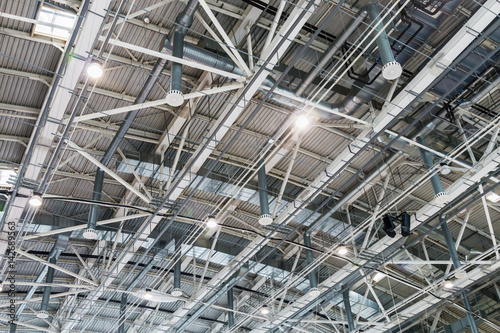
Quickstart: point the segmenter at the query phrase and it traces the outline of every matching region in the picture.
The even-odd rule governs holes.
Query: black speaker
[[[394,231],[395,227],[394,222],[393,224],[393,219],[391,215],[385,215],[383,218],[383,225],[384,223],[383,229],[388,236],[392,238],[393,238],[396,236],[396,232]]]
[[[410,215],[407,213],[405,212],[401,214],[401,233],[403,237],[408,237],[411,233],[410,229],[411,221]]]

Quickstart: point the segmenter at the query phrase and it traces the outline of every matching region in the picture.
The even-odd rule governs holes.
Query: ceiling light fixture
[[[173,297],[172,295],[168,294],[155,290],[153,290],[148,288],[146,289],[140,290],[136,292],[134,292],[135,296],[144,299],[148,301],[162,303],[171,303],[183,300],[178,297]]]
[[[348,252],[348,250],[346,246],[342,245],[337,248],[337,253],[340,255],[346,255]]]
[[[440,172],[443,175],[447,175],[451,173],[451,169],[447,164],[443,163],[439,164],[441,165]]]
[[[296,119],[295,124],[298,129],[303,129],[307,127],[309,125],[310,121],[308,116],[304,114],[300,114]]]
[[[87,73],[90,78],[95,79],[102,77],[103,73],[103,69],[102,65],[98,62],[94,60],[88,65],[87,69]]]
[[[211,229],[212,229],[218,226],[218,223],[215,217],[216,216],[210,215],[207,218],[206,222],[206,226]]]
[[[153,295],[152,294],[151,289],[146,289],[146,292],[145,292],[143,297],[146,299],[152,299]]]
[[[36,193],[34,193],[34,195],[30,197],[29,202],[30,205],[34,207],[40,207],[42,205],[43,201],[43,200],[40,194]]]
[[[262,307],[260,311],[263,315],[268,315],[270,312],[267,306],[265,305],[263,306]]]
[[[40,310],[37,314],[36,316],[41,319],[47,319],[49,316],[48,312],[44,310]]]
[[[449,279],[444,281],[443,286],[444,288],[449,290],[450,289],[454,288],[454,284],[452,280]]]

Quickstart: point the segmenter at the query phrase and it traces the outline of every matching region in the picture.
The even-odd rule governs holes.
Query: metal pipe
[[[381,32],[376,39],[376,43],[378,47],[379,53],[383,63],[382,72],[383,77],[387,80],[393,80],[399,78],[402,73],[402,68],[400,64],[396,61],[388,39],[387,34],[384,28],[384,25],[381,19],[377,3],[372,3],[366,7],[366,10],[372,23],[372,25],[376,27],[376,33]]]
[[[120,324],[118,328],[118,333],[124,333],[125,331],[125,317],[127,302],[127,293],[122,293],[121,301],[120,306]]]
[[[457,250],[456,249],[455,244],[451,235],[447,222],[446,221],[443,223],[441,223],[441,227],[442,233],[445,239],[452,262],[455,269],[456,270],[460,269],[461,265]],[[465,293],[462,296],[462,301],[463,299],[464,306],[467,311],[467,317],[473,333],[479,333],[478,328],[472,313],[472,309]],[[439,218],[442,220],[446,219],[445,215],[443,215]]]
[[[303,237],[304,239],[304,245],[306,246],[305,250],[306,258],[307,265],[311,265],[314,261],[314,259],[311,248],[312,248],[310,236],[310,232],[306,232]],[[308,274],[308,276],[310,284],[310,288],[309,292],[318,294],[318,285],[316,275],[316,269],[312,269]]]
[[[347,320],[348,324],[349,332],[354,332],[355,330],[355,326],[353,318],[353,316],[350,303],[349,293],[349,289],[348,289],[343,292],[343,300],[346,313]]]
[[[234,310],[234,299],[233,288],[230,288],[227,292],[227,303],[228,301],[227,308],[230,310]],[[228,320],[227,324],[228,328],[229,329],[234,326],[234,312],[232,311],[228,311]]]
[[[357,17],[356,17],[342,34],[341,36],[337,37],[334,44],[330,45],[328,49],[324,53],[312,71],[308,75],[301,83],[296,90],[295,93],[297,96],[301,96],[305,91],[310,84],[320,73],[323,69],[331,60],[342,46],[360,25],[367,16],[367,10],[360,10]]]
[[[434,197],[438,203],[443,203],[446,201],[447,195],[443,188],[438,174],[435,172],[430,179],[435,195]],[[428,170],[432,169],[434,165],[432,158],[432,154],[427,150],[423,149],[419,147],[420,152],[426,168]],[[426,145],[426,141],[422,136],[418,136],[416,139],[417,142],[422,145]]]

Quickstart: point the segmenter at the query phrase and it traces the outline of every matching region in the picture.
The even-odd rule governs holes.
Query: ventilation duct
[[[120,127],[104,155],[101,160],[102,165],[108,165],[122,140],[132,124],[140,110],[138,109],[129,112],[125,120]],[[153,88],[166,65],[167,61],[165,59],[159,58],[149,76],[139,95],[134,102],[134,104],[142,104],[147,98]],[[186,7],[183,13],[178,16],[176,28],[174,34],[174,38],[176,33],[184,36],[188,27],[181,27],[182,24],[192,24],[193,17],[199,1],[191,0]],[[88,239],[96,239],[98,236],[96,228],[99,206],[95,204],[91,206],[88,223],[88,228],[83,232],[83,236]],[[98,167],[95,179],[92,200],[96,201],[100,201],[101,197],[104,178],[104,171]],[[170,41],[167,37],[160,52],[164,53],[171,53]],[[175,78],[180,85],[180,78],[177,73]],[[180,69],[180,75],[182,75],[182,67],[179,63]],[[179,67],[175,67],[175,71],[179,72]],[[183,45],[183,37],[182,39],[182,47]],[[173,72],[171,77],[174,77]],[[174,72],[174,68],[171,70]]]
[[[435,193],[434,198],[438,204],[445,204],[448,200],[448,195],[444,190],[441,183],[438,173],[434,173],[430,179],[434,192]],[[428,151],[424,149],[419,148],[425,166],[427,170],[431,170],[434,164],[432,158],[432,154]],[[417,136],[416,141],[420,144],[426,146],[425,139],[421,136]]]
[[[382,69],[382,73],[383,77],[387,80],[394,80],[400,77],[402,73],[402,68],[400,64],[395,60],[394,55],[392,50],[386,33],[384,27],[384,25],[381,19],[377,4],[374,3],[367,6],[366,9],[373,26],[375,26],[377,33],[381,32],[376,39],[376,43],[378,47],[380,56],[382,60],[383,65]]]
[[[175,263],[174,268],[174,283],[173,288],[171,292],[171,296],[178,297],[182,296],[181,283],[181,254],[182,244],[180,240],[180,238],[175,238],[175,251],[176,255],[174,258]]]
[[[445,239],[450,256],[454,267],[457,272],[460,268],[461,264],[456,248],[455,243],[452,238],[447,222],[442,220],[446,218],[443,214],[440,218],[441,226],[442,233]],[[462,299],[463,303],[466,310],[466,316],[471,328],[472,333],[479,333],[478,328],[473,315],[472,308],[468,299],[465,293],[462,293]]]
[[[173,45],[172,56],[179,58],[183,58],[184,52],[184,41],[186,33],[193,23],[193,17],[198,7],[199,3],[197,0],[190,0],[182,13],[177,17],[174,31],[173,32]],[[184,98],[181,90],[182,86],[182,64],[173,61],[171,71],[171,83],[170,90],[167,94],[166,101],[170,106],[177,107],[183,104]]]
[[[348,96],[341,103],[334,103],[320,102],[319,107],[315,109],[314,114],[321,119],[329,121],[344,119],[342,117],[333,113],[352,114],[362,105],[368,102],[377,94],[386,82],[382,79],[378,79],[369,87],[364,87],[364,83],[357,81],[354,83]],[[189,43],[184,43],[183,52],[183,58],[190,61],[239,75],[244,76],[244,72],[238,67],[234,63],[231,59],[218,55]],[[277,86],[271,99],[281,104],[297,107],[293,102],[294,100],[300,103],[306,102],[306,99],[296,95],[294,91],[282,86]],[[273,87],[275,83],[274,78],[268,77],[261,83],[265,87]],[[170,43],[166,43],[168,53],[173,54],[174,49]]]
[[[48,306],[50,298],[51,290],[51,286],[49,285],[44,287],[43,296],[42,298],[41,309],[37,314],[37,318],[45,319],[49,317],[48,310]],[[46,282],[48,284],[52,284],[54,279],[54,271],[55,271],[53,267],[48,267],[47,271]],[[56,258],[52,257],[47,261],[52,264],[56,264]]]
[[[346,313],[347,320],[348,324],[349,332],[354,332],[355,330],[355,326],[352,312],[351,308],[349,291],[348,289],[343,292],[343,300]]]
[[[227,323],[228,329],[229,329],[234,326],[234,312],[230,310],[234,310],[234,299],[233,288],[231,288],[227,291],[227,295],[228,309],[231,311],[228,311],[228,319]]]
[[[261,215],[259,218],[259,224],[264,225],[270,225],[273,221],[272,217],[269,211],[269,203],[267,187],[266,172],[264,161],[262,159],[262,165],[258,172],[258,177],[259,195]]]
[[[313,297],[317,297],[321,294],[318,288],[318,284],[316,276],[316,269],[313,269],[310,273],[309,271],[308,277],[310,284],[310,288],[308,294],[312,296]],[[304,232],[304,244],[306,247],[305,251],[306,257],[306,261],[308,266],[312,264],[314,261],[314,259],[311,248],[312,248],[311,244],[310,233],[306,232],[305,234]]]
[[[126,293],[122,293],[120,305],[120,324],[118,328],[118,333],[124,333],[125,331],[125,322],[126,316],[127,298],[128,298]]]

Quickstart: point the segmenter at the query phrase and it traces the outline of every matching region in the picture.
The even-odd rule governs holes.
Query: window
[[[74,25],[74,22],[76,18],[76,15],[47,6],[42,6],[38,18],[39,23],[35,25],[34,33],[51,37],[64,40],[67,40]]]
[[[0,169],[0,189],[10,188],[12,185],[8,183],[9,179],[10,177],[11,179],[11,183],[14,179],[15,181],[16,173],[14,170],[4,169]]]

